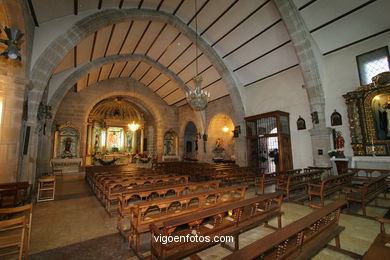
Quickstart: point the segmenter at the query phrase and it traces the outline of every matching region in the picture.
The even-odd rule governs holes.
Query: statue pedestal
[[[167,162],[173,162],[180,161],[180,160],[179,156],[175,155],[163,155],[162,157],[162,161]]]
[[[76,173],[80,172],[80,168],[82,165],[82,158],[67,158],[61,159],[63,158],[58,158],[56,159],[52,159],[51,161],[52,169],[55,170],[62,170],[62,173]]]
[[[347,158],[339,158],[333,157],[330,159],[331,161],[334,175],[340,175],[347,170],[347,169],[349,165],[349,159]]]

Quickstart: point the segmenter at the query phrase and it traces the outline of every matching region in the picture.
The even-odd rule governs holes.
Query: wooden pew
[[[171,192],[176,196],[187,195],[196,191],[202,188],[202,192],[219,189],[220,181],[216,180],[212,181],[192,183],[176,184],[172,185],[160,186],[153,186],[131,189],[123,193],[119,196],[118,211],[118,229],[124,236],[131,228],[126,228],[127,220],[130,221],[131,220],[132,210],[134,207],[134,201],[137,199],[143,200],[144,199],[150,199],[151,195],[156,195],[160,198],[166,195]]]
[[[305,189],[305,190],[307,194],[307,185],[310,183],[317,183],[322,180],[320,179],[323,173],[322,169],[318,171],[309,171],[299,174],[286,174],[279,177],[277,181],[276,190],[278,190],[286,192],[287,198],[289,200],[290,200],[290,196],[292,191],[298,190]]]
[[[390,243],[390,234],[385,233],[385,229],[384,225],[385,223],[390,224],[390,220],[388,219],[381,218],[377,218],[377,220],[380,224],[380,232],[375,239],[371,245],[368,250],[363,256],[363,260],[374,260],[385,259],[389,257],[390,255],[390,247],[385,245],[389,243]]]
[[[254,259],[311,259],[334,238],[336,242],[336,250],[346,252],[340,248],[340,242],[339,235],[345,228],[338,224],[339,220],[340,210],[347,203],[344,201],[337,201],[321,209],[316,210],[312,213],[278,230],[223,258],[223,260],[232,260],[243,259],[247,260]]]
[[[335,193],[336,192],[338,192],[339,198],[340,200],[340,194],[345,186],[349,186],[351,183],[352,178],[354,174],[355,173],[348,173],[340,175],[331,177],[330,177],[323,180],[320,184],[318,183],[309,183],[308,186],[308,194],[310,202],[309,206],[317,208],[324,207],[324,201],[326,197]],[[314,197],[319,197],[321,202],[320,206],[319,204],[312,203],[312,198]]]
[[[181,259],[190,255],[192,259],[199,259],[196,253],[214,245],[218,243],[212,239],[217,236],[234,236],[235,251],[239,245],[239,234],[251,229],[263,223],[268,225],[268,221],[274,217],[278,217],[278,227],[281,228],[281,215],[282,193],[278,192],[277,193],[267,194],[244,200],[225,204],[196,212],[192,214],[188,214],[168,220],[164,222],[161,229],[155,224],[151,224],[152,236],[152,248],[151,246],[152,257],[159,259]],[[163,236],[189,236],[187,235],[209,236],[211,240],[207,242],[192,243],[187,241],[174,242],[165,244],[160,241],[155,240],[154,237]]]
[[[348,172],[354,172],[355,174],[353,180],[353,182],[357,183],[367,181],[370,179],[381,176],[382,175],[386,175],[388,176],[386,180],[386,182],[388,187],[387,191],[388,190],[390,189],[390,170],[377,169],[373,169],[353,168],[349,168],[345,171]]]
[[[0,208],[9,207],[15,207],[20,204],[27,203],[30,199],[30,189],[31,185],[27,182],[17,182],[13,183],[4,183],[0,184]]]
[[[104,191],[102,195],[102,200],[104,204],[107,211],[111,214],[111,207],[113,203],[116,207],[118,200],[118,198],[122,193],[134,188],[142,186],[158,186],[177,183],[177,184],[184,183],[188,183],[188,176],[175,176],[171,177],[158,177],[142,179],[133,180],[124,182],[115,183],[111,183],[106,186]]]
[[[175,197],[168,198],[146,202],[136,203],[131,211],[131,226],[129,236],[130,245],[137,254],[140,250],[140,235],[150,231],[150,224],[153,223],[156,227],[161,227],[164,221],[173,217],[179,216],[190,212],[194,213],[202,209],[216,205],[226,203],[226,201],[235,201],[244,199],[246,190],[249,186],[243,185],[239,186],[234,186],[218,189],[214,191],[210,191]]]
[[[262,174],[255,182],[255,186],[259,187],[261,192],[259,193],[258,193],[256,189],[256,194],[260,194],[264,194],[265,188],[266,186],[273,185],[277,185],[277,183],[281,183],[281,179],[286,178],[290,175],[295,175],[300,173],[302,169],[292,169],[284,172],[280,172],[266,173]]]
[[[348,202],[348,207],[350,202],[356,202],[360,203],[363,211],[363,215],[366,216],[366,205],[373,200],[377,198],[379,194],[383,192],[386,199],[386,192],[387,188],[386,181],[387,175],[381,175],[381,176],[373,178],[364,183],[362,187],[360,188],[349,187],[345,187],[345,190],[347,190],[346,198]]]

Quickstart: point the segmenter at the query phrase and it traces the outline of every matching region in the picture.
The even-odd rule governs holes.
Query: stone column
[[[137,131],[133,131],[133,135],[132,148],[132,153],[136,153],[137,151]]]
[[[331,129],[326,127],[325,114],[325,102],[323,86],[321,77],[323,57],[317,45],[307,27],[301,15],[292,0],[273,0],[278,9],[288,31],[298,59],[304,79],[305,87],[307,92],[313,119],[313,129],[309,130],[311,135],[314,165],[317,166],[330,166],[330,161],[327,153],[331,148],[330,137]]]
[[[30,82],[30,81],[6,75],[0,75],[0,100],[1,104],[0,115],[0,165],[1,169],[0,174],[0,183],[14,182],[19,180],[18,173],[18,166],[21,167],[19,160],[21,160],[22,154],[21,150],[24,138],[21,138],[25,135],[22,133],[23,127],[22,118],[23,112],[25,92]]]
[[[144,151],[144,130],[142,127],[141,131],[141,135],[140,139],[141,137],[140,144],[140,152],[143,153]]]
[[[87,154],[86,153],[87,156],[91,155],[92,138],[92,126],[93,125],[89,124],[87,126],[87,147],[86,152]]]

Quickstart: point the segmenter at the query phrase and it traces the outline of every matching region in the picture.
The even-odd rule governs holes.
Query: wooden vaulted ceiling
[[[195,31],[195,15],[198,19],[198,34],[213,48],[244,87],[250,86],[267,78],[299,65],[298,60],[282,19],[273,1],[269,0],[197,0],[198,12],[195,14],[194,0],[27,0],[38,30],[40,24],[49,23],[54,19],[72,15],[77,17],[81,12],[109,8],[128,8],[151,9],[175,15]],[[178,75],[187,84],[193,88],[191,80],[195,73],[195,43],[191,42],[185,35],[170,25],[155,21],[131,20],[102,28],[84,39],[74,48],[69,53],[58,66],[55,73],[59,73],[68,69],[102,57],[121,54],[142,54],[151,58]],[[376,34],[389,31],[390,24],[385,15],[377,15],[387,11],[383,6],[389,6],[389,0],[293,0],[317,43],[322,54],[326,55]],[[185,105],[185,93],[161,71],[142,61],[121,61],[107,64],[92,70],[76,84],[79,91],[98,81],[113,78],[134,78],[150,88],[170,105]],[[199,72],[203,75],[203,88],[210,91],[213,100],[229,94],[227,87],[209,59],[198,49]]]

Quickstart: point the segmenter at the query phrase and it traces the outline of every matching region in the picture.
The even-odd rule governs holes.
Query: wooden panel
[[[119,76],[122,77],[128,77],[133,70],[136,65],[138,62],[133,61],[129,61],[122,72]]]
[[[166,66],[174,60],[178,54],[182,52],[189,44],[191,44],[190,40],[184,35],[180,35],[178,38],[170,47],[160,59],[159,62]]]
[[[137,79],[135,80],[139,80],[143,75],[146,71],[146,70],[150,68],[150,65],[146,63],[142,62],[141,62],[139,66],[137,67],[132,76],[132,78]]]
[[[146,75],[142,78],[141,82],[146,85],[148,85],[153,79],[159,75],[160,71],[154,68],[151,68]]]
[[[177,29],[169,25],[164,29],[164,30],[160,36],[153,45],[151,49],[149,51],[148,56],[153,58],[156,60],[162,53],[167,47],[171,41],[175,38],[178,33]]]
[[[121,51],[121,54],[130,53],[132,53],[138,42],[148,23],[148,21],[141,20],[139,21],[134,21],[133,25],[130,31],[129,36],[126,41]]]
[[[137,8],[140,1],[141,0],[124,0],[123,4],[122,9],[127,8]]]
[[[160,97],[163,97],[169,93],[177,88],[178,88],[178,86],[175,82],[171,81],[170,81],[161,88],[156,92]]]
[[[97,79],[100,71],[100,67],[98,68],[96,68],[90,71],[89,76],[88,85],[91,85],[97,82]]]
[[[170,95],[166,98],[165,99],[166,102],[170,105],[171,105],[184,98],[185,98],[185,94],[183,90],[180,89],[174,92],[174,93]],[[185,99],[184,102],[186,103]]]
[[[105,64],[104,66],[103,64],[100,74],[99,81],[103,81],[103,80],[107,79],[110,72],[111,68],[113,64]]]
[[[164,25],[163,23],[159,22],[152,22],[144,36],[135,51],[135,53],[138,53],[145,54],[148,49]]]
[[[122,71],[126,63],[127,62],[124,61],[120,62],[116,62],[110,76],[110,78],[115,78],[119,77],[120,72]]]
[[[90,61],[90,56],[92,48],[94,36],[94,34],[91,34],[80,42],[77,46],[77,64],[79,64]]]
[[[153,83],[148,86],[153,90],[159,89],[158,88],[169,80],[169,78],[163,74],[161,74],[157,79],[153,81]]]
[[[81,91],[82,89],[86,88],[87,84],[87,82],[88,74],[82,77],[82,78],[78,80],[77,85],[77,92]]]
[[[116,24],[115,29],[113,33],[112,38],[109,45],[106,56],[117,54],[118,54],[119,51],[122,44],[125,39],[127,32],[129,28],[130,22],[122,22],[124,23],[120,23]]]
[[[74,49],[72,48],[69,52],[64,58],[58,65],[55,70],[54,73],[57,73],[62,71],[73,67],[74,63]]]
[[[109,39],[112,27],[113,26],[108,26],[98,31],[96,39],[94,51],[93,55],[93,59],[96,59],[100,57],[103,57],[104,55],[108,40]]]

